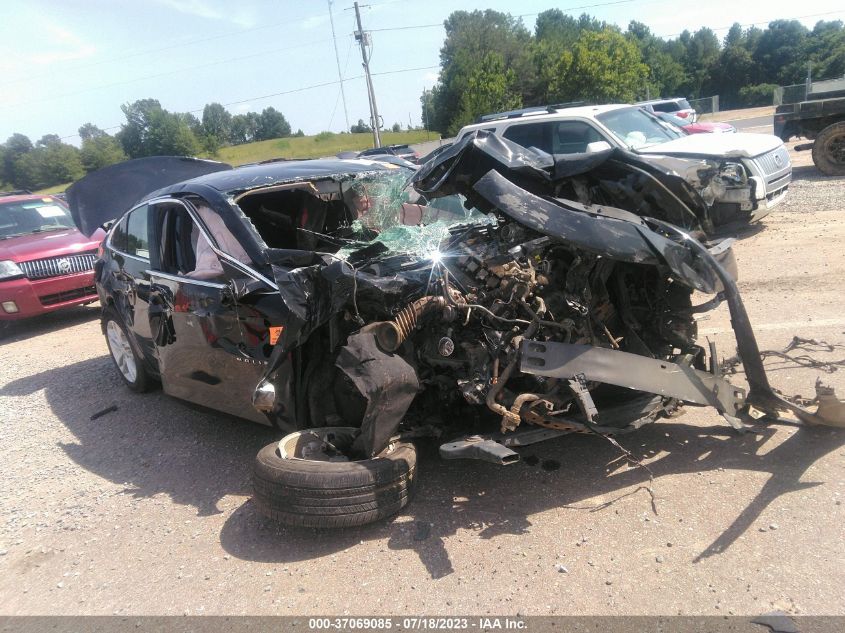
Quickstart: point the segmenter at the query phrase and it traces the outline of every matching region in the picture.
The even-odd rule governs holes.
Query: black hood
[[[82,233],[89,236],[105,223],[119,217],[150,193],[167,186],[214,172],[233,169],[230,165],[214,161],[185,157],[158,156],[136,159],[109,166],[92,173],[73,184],[66,192],[67,199],[74,222]]]

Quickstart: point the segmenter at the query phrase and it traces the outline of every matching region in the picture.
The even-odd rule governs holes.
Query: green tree
[[[648,74],[647,85],[638,91],[638,97],[647,98],[656,98],[663,95],[668,96],[674,95],[687,81],[684,67],[665,50],[665,42],[653,34],[646,24],[631,20],[627,33],[629,38],[636,43],[640,51],[643,61],[649,69]]]
[[[128,122],[122,125],[117,137],[127,155],[132,158],[160,155],[180,155],[193,156],[200,152],[201,146],[191,126],[196,117],[190,115],[171,113],[163,109],[158,101],[153,99],[145,99],[121,106]]]
[[[202,121],[202,125],[206,132],[217,136],[224,139],[228,134],[232,118],[231,114],[219,103],[212,103],[206,105],[203,110]]]
[[[554,41],[564,46],[572,46],[578,38],[581,30],[578,20],[574,17],[564,13],[559,9],[554,8],[544,11],[537,15],[535,26],[535,39],[539,41],[544,41],[549,42]]]
[[[26,136],[19,133],[15,133],[7,139],[4,145],[2,169],[2,174],[0,174],[0,180],[10,184],[14,187],[24,187],[19,183],[16,171],[16,164],[20,157],[32,151],[34,147],[30,139]]]
[[[437,88],[436,86],[430,90],[424,90],[420,97],[421,113],[421,120],[423,128],[429,130],[443,130],[448,129],[436,127],[433,119],[436,114],[436,108],[435,104]]]
[[[573,101],[578,99],[578,95],[572,92],[570,84],[567,79],[571,70],[573,60],[572,49],[573,44],[567,45],[562,40],[553,38],[537,39],[532,44],[530,48],[530,59],[533,66],[536,84],[534,92],[536,96],[535,105],[561,103]]]
[[[754,60],[761,66],[763,81],[785,85],[801,83],[806,75],[806,61],[802,56],[808,37],[809,30],[796,20],[776,20],[771,22],[761,36],[753,53]]]
[[[95,125],[89,122],[84,124],[78,128],[78,134],[83,142],[89,139],[98,138],[106,135],[105,132]]]
[[[815,26],[806,41],[804,54],[806,59],[812,63],[812,77],[816,80],[836,78],[845,75],[845,31],[842,20],[834,21],[819,21]]]
[[[56,141],[57,135],[46,135],[42,140],[46,141],[34,149],[19,156],[15,163],[16,186],[31,189],[39,189],[73,181],[82,177],[85,172],[80,159],[79,150],[71,145]]]
[[[636,44],[614,29],[607,28],[600,32],[583,31],[573,48],[571,69],[565,79],[568,94],[577,94],[579,98],[598,103],[633,101],[648,77],[648,68],[642,61],[639,49]]]
[[[58,135],[54,134],[48,134],[43,136],[36,143],[36,147],[48,147],[56,145],[61,143],[61,139]]]
[[[468,79],[481,67],[488,54],[498,55],[504,62],[504,67],[514,74],[515,84],[512,88],[516,93],[533,99],[534,80],[528,52],[531,36],[520,20],[509,15],[491,10],[479,11],[454,11],[444,23],[446,37],[440,52],[441,68],[437,89],[432,91],[433,95],[430,128],[441,130],[454,129],[459,112],[464,110],[463,94],[468,90]]]
[[[709,79],[705,85],[711,94],[719,94],[721,106],[726,109],[734,107],[738,107],[743,103],[740,99],[740,92],[742,88],[753,85],[759,75],[759,69],[750,52],[741,45],[731,45],[725,47],[720,54],[718,63],[711,66]]]
[[[690,37],[686,47],[685,68],[688,79],[688,95],[695,97],[703,96],[702,89],[707,82],[713,67],[718,63],[720,51],[720,43],[714,32],[706,26],[697,31]]]
[[[483,114],[510,110],[521,107],[522,103],[521,95],[515,89],[516,78],[513,70],[506,69],[503,57],[496,53],[486,53],[479,66],[467,78],[466,90],[461,94],[460,108],[449,129],[449,134],[456,134],[462,126],[472,122],[479,116]]]
[[[89,173],[106,166],[124,161],[128,158],[116,137],[103,133],[91,136],[86,136],[82,142],[80,153],[80,158],[85,171]]]
[[[228,142],[231,134],[232,116],[221,104],[217,103],[206,104],[203,110],[202,123],[203,137],[206,139],[205,143],[207,150],[213,153],[223,144]],[[213,150],[208,146],[214,146]]]
[[[359,119],[357,124],[353,124],[350,128],[350,133],[367,133],[372,131],[372,128],[363,121],[363,119]]]
[[[291,127],[283,114],[272,107],[267,107],[261,113],[258,120],[258,126],[255,136],[255,140],[265,140],[290,136],[291,132]]]
[[[258,114],[250,112],[250,113],[234,115],[230,124],[229,143],[236,145],[254,141],[258,127]]]

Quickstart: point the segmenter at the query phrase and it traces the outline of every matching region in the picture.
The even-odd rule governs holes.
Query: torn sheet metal
[[[737,353],[742,362],[750,388],[746,399],[747,403],[756,407],[773,417],[777,417],[779,411],[789,411],[796,415],[801,421],[810,424],[845,427],[845,405],[836,398],[832,389],[826,388],[817,383],[816,388],[819,400],[823,394],[828,404],[813,413],[775,393],[768,381],[759,347],[735,280],[729,273],[702,244],[671,224],[651,218],[650,222],[682,240],[693,249],[720,280],[723,286],[723,292],[728,305],[737,346]]]
[[[361,425],[361,433],[355,441],[356,447],[368,457],[373,457],[385,447],[394,434],[420,388],[416,373],[413,367],[399,355],[385,353],[378,347],[373,333],[358,333],[349,337],[347,344],[340,349],[335,365],[349,378],[366,401],[366,408]]]
[[[275,265],[272,268],[282,302],[285,328],[276,345],[285,353],[302,344],[315,329],[328,322],[331,317],[339,313],[346,304],[351,301],[354,286],[353,271],[350,265],[342,261],[331,261],[327,263],[322,261],[308,266],[291,269]]]
[[[695,369],[680,363],[651,358],[623,351],[578,344],[567,344],[552,342],[525,341],[522,345],[521,365],[520,370],[524,373],[555,378],[570,379],[583,374],[587,380],[610,384],[678,399],[695,404],[712,406],[722,413],[734,416],[745,406],[745,395],[744,390],[713,374]]]
[[[702,266],[698,257],[689,249],[651,230],[641,218],[615,208],[604,214],[601,207],[586,207],[570,201],[551,201],[526,192],[497,172],[490,171],[476,182],[474,189],[483,199],[518,222],[540,233],[559,239],[576,247],[620,261],[667,266],[679,280],[704,292],[713,293],[719,290],[719,280],[707,266]]]

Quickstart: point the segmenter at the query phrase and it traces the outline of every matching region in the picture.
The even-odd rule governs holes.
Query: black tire
[[[126,328],[116,311],[111,306],[103,310],[102,319],[102,329],[105,336],[111,359],[122,379],[131,390],[140,393],[148,391],[153,384],[153,380],[145,369],[143,362],[132,344]],[[119,351],[110,333],[114,327],[119,328],[126,342],[126,347]],[[120,358],[121,354],[131,354],[131,358],[134,365],[134,372],[127,370],[127,364],[122,363]],[[124,358],[127,363],[129,359]]]
[[[829,176],[840,176],[845,175],[845,122],[838,122],[824,128],[817,136],[814,142],[812,152],[813,162],[822,173]]]
[[[254,501],[259,512],[271,519],[293,526],[320,528],[337,528],[364,525],[393,515],[407,505],[415,488],[416,476],[416,452],[413,444],[400,442],[394,444],[374,458],[358,461],[333,462],[281,457],[277,442],[263,448],[256,457],[253,472]]]

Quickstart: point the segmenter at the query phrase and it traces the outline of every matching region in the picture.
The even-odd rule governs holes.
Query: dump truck
[[[829,176],[845,176],[845,76],[841,79],[811,83],[808,87],[806,100],[796,103],[779,105],[774,115],[774,133],[785,142],[794,137],[804,137],[814,142],[796,145],[796,151],[812,150],[813,162],[822,173]]]

